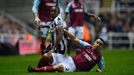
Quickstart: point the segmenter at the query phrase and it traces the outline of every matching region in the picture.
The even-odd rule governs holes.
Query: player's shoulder
[[[63,18],[59,15],[53,20],[58,21],[63,21]]]
[[[93,46],[91,44],[82,40],[79,40],[80,45],[81,47],[86,46]]]

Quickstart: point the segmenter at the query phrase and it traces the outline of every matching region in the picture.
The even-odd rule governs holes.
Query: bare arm
[[[61,31],[60,27],[58,28],[56,28],[56,38],[54,46],[54,48],[56,48],[60,42],[60,40],[61,40],[63,35],[63,31]]]
[[[80,44],[79,39],[69,32],[65,29],[62,30],[65,32],[65,33],[70,39],[72,41],[76,44],[79,45]]]
[[[83,13],[86,15],[90,17],[95,17],[95,15],[90,13]]]
[[[37,13],[33,13],[35,18],[34,17],[34,22],[39,25],[40,23],[41,22],[39,18],[39,14],[36,12]]]
[[[34,15],[34,22],[37,24],[41,23],[40,22],[38,11],[38,8],[40,4],[41,0],[34,0],[33,7],[32,6],[32,11]]]
[[[101,18],[93,14],[89,13],[84,13],[86,16],[93,17],[99,21],[101,21]]]
[[[39,18],[39,16],[38,12],[34,12],[36,13],[32,13],[34,14],[34,18]]]

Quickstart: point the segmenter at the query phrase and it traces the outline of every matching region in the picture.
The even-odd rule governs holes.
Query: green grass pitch
[[[98,67],[97,66],[94,68],[89,72],[75,72],[63,73],[53,72],[47,73],[49,72],[35,73],[28,73],[26,70],[28,65],[36,66],[36,64],[37,64],[40,57],[40,55],[39,54],[33,55],[27,55],[21,56],[17,55],[13,56],[0,56],[0,75],[133,75],[134,73],[134,50],[103,50],[102,53],[105,59],[106,66],[106,70],[108,71],[100,73],[99,73],[94,70]]]

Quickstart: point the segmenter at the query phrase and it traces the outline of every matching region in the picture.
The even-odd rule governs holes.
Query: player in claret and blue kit
[[[99,38],[93,43],[93,45],[90,44],[81,40],[80,40],[66,30],[62,28],[60,28],[61,30],[62,31],[69,37],[71,41],[75,43],[81,47],[81,52],[77,55],[73,57],[69,56],[67,56],[57,53],[50,53],[44,54],[40,60],[42,62],[39,62],[40,64],[41,65],[34,68],[30,66],[27,68],[28,72],[52,72],[56,71],[61,72],[67,72],[82,71],[89,71],[98,63],[99,63],[100,60],[102,56],[101,57],[101,53],[99,49],[103,47],[104,43],[103,39]],[[49,64],[47,65],[43,64],[45,63]]]

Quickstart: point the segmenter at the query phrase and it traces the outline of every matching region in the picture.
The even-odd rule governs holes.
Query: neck
[[[98,49],[93,46],[92,45],[92,49],[95,51],[98,51]]]

